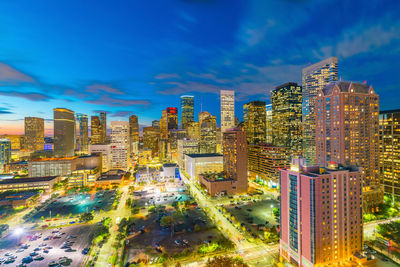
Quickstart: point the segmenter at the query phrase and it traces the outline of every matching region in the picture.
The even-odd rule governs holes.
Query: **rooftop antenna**
[[[202,111],[202,103],[203,105],[202,100],[202,95],[201,98],[201,113]]]

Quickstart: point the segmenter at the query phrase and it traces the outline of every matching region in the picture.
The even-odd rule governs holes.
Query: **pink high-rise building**
[[[297,266],[323,266],[330,263],[338,263],[350,260],[356,254],[362,251],[363,245],[362,172],[358,167],[345,167],[341,165],[333,164],[327,168],[321,168],[317,166],[305,166],[305,159],[299,158],[293,158],[290,169],[281,169],[280,190],[281,195],[280,242],[280,253],[283,258]]]
[[[371,86],[363,83],[358,83],[340,81],[326,85],[318,94],[315,102],[316,124],[316,164],[322,166],[327,166],[331,163],[339,163],[345,165],[353,165],[362,167],[363,171],[365,210],[371,210],[379,204],[383,198],[383,192],[380,188],[379,169],[379,97]]]

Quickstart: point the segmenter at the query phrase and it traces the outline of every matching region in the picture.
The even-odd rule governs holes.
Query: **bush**
[[[93,220],[94,217],[93,214],[88,212],[89,213],[85,213],[81,214],[80,219],[82,221],[87,222]]]
[[[245,263],[244,263],[242,258],[238,257],[237,257],[218,256],[211,259],[209,259],[206,264],[206,267],[218,267],[222,266],[227,267],[247,267],[249,266]]]

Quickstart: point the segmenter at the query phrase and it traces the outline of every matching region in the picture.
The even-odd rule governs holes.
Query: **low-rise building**
[[[166,181],[170,180],[171,179],[180,178],[179,173],[179,168],[177,164],[173,163],[164,163],[160,172],[160,179]]]
[[[271,144],[248,144],[248,166],[249,178],[265,185],[271,188],[277,188],[279,185],[279,176],[280,178],[279,170],[285,168],[289,166],[289,155],[290,157],[289,149],[285,147],[278,147]]]
[[[68,186],[71,187],[76,187],[91,186],[95,185],[95,183],[97,179],[100,175],[101,173],[98,168],[93,168],[95,169],[82,169],[73,171],[68,177]]]
[[[206,192],[211,196],[236,194],[237,192],[237,180],[228,177],[227,178],[225,173],[223,172],[218,173],[214,172],[208,172],[204,173],[199,174],[199,181],[201,185],[205,187]]]
[[[189,154],[198,154],[199,152],[199,141],[197,140],[193,140],[185,138],[186,139],[180,140],[178,140],[178,164],[180,168],[185,169],[185,159],[184,155]]]
[[[136,173],[136,182],[138,183],[147,182],[147,183],[155,181],[159,181],[160,177],[160,171],[153,167],[149,167],[147,166],[145,167],[140,167]]]
[[[111,158],[111,144],[92,144],[90,145],[89,146],[89,154],[97,153],[101,153],[102,159],[102,172],[107,172],[111,167],[111,162],[110,164]]]
[[[76,170],[81,169],[86,169],[101,168],[102,164],[101,159],[101,155],[97,154],[92,154],[94,155],[77,157],[78,156],[63,158],[49,158],[39,159],[33,160],[28,162],[29,177],[57,176],[67,176]]]
[[[38,191],[30,191],[26,192],[21,192],[8,195],[1,199],[0,200],[0,206],[11,206],[14,208],[22,206],[29,206],[31,205],[38,199],[39,193]]]
[[[125,171],[118,169],[113,169],[106,172],[102,174],[102,175],[97,178],[96,183],[95,181],[96,186],[104,186],[117,185],[121,184],[122,181],[126,173]]]
[[[223,155],[215,153],[208,153],[204,154],[185,154],[185,170],[191,179],[198,179],[198,175],[202,173],[209,172],[221,172],[223,169]]]
[[[11,190],[19,191],[38,190],[43,190],[47,193],[50,193],[53,189],[53,185],[61,181],[61,176],[47,176],[45,177],[31,177],[27,178],[9,179],[4,179],[0,181],[0,192],[3,192]]]

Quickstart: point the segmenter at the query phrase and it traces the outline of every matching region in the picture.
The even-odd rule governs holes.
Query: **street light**
[[[19,227],[14,230],[14,235],[17,236],[21,236],[23,234],[24,230],[23,228]]]

